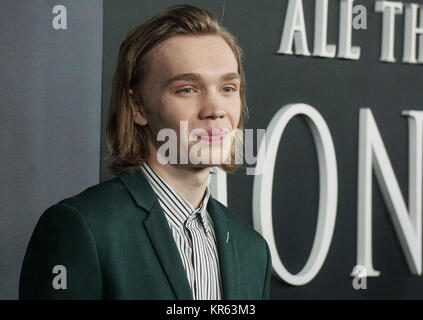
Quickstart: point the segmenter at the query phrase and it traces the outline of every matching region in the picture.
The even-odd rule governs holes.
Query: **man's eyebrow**
[[[239,74],[240,73],[226,73],[228,74],[224,74],[221,78],[223,80],[230,81],[228,80],[233,80],[237,79],[240,80],[241,78]]]
[[[201,80],[201,75],[198,73],[186,73],[182,74],[178,74],[174,76],[166,81],[165,86],[166,87],[170,86],[173,82],[180,80],[191,81],[196,81]],[[221,80],[227,81],[241,78],[239,74],[240,73],[233,72],[232,73],[228,73],[221,76],[220,79]]]

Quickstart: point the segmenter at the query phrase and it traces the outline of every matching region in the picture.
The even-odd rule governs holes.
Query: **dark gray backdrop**
[[[65,0],[60,2],[52,0],[33,0],[15,1],[0,1],[0,178],[0,299],[16,299],[18,295],[18,281],[24,255],[29,239],[41,213],[48,207],[64,198],[75,194],[87,187],[99,182],[101,91],[102,16],[102,0]],[[52,8],[60,3],[67,8],[67,30],[55,30],[52,26]]]
[[[104,0],[103,112],[107,109],[111,82],[119,45],[129,30],[169,5],[187,3],[198,5],[210,11],[222,20],[223,25],[236,35],[244,51],[248,88],[248,103],[250,114],[246,128],[266,128],[273,115],[285,104],[297,102],[309,103],[320,112],[329,126],[335,146],[338,165],[339,190],[337,219],[332,244],[325,264],[313,281],[302,287],[290,287],[272,278],[271,299],[319,298],[423,298],[423,279],[410,274],[378,186],[374,182],[373,199],[373,250],[374,267],[381,272],[381,277],[367,279],[367,290],[354,291],[350,274],[356,263],[357,219],[357,190],[358,124],[359,108],[370,108],[378,125],[406,202],[408,204],[408,120],[400,115],[401,110],[410,109],[419,110],[423,109],[423,93],[421,85],[423,65],[389,64],[379,62],[381,42],[382,14],[374,12],[374,1],[354,1],[365,6],[368,14],[367,30],[353,30],[353,44],[361,46],[361,57],[358,61],[277,55],[288,0],[174,1],[159,0],[152,2],[131,0],[123,1]],[[298,272],[304,266],[312,245],[317,217],[319,183],[317,160],[311,135],[303,119],[295,117],[287,128],[279,148],[275,173],[273,196],[274,230],[280,256],[290,272]],[[252,190],[253,178],[241,170],[234,175],[228,176],[228,205],[252,224]],[[328,43],[338,43],[339,0],[329,0]],[[314,1],[306,0],[304,6],[309,47],[313,50],[314,12]],[[403,38],[403,18],[399,16],[396,21],[396,59],[401,62]],[[110,176],[103,169],[102,181]],[[105,155],[105,142],[103,134],[102,155]]]

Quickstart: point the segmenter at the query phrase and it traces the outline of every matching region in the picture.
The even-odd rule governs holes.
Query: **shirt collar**
[[[146,161],[141,165],[141,169],[161,202],[165,214],[168,218],[168,220],[175,228],[182,229],[186,220],[191,217],[199,215],[203,226],[208,236],[211,235],[209,222],[206,211],[208,201],[210,197],[210,191],[208,186],[206,186],[205,194],[199,208],[195,209],[188,201],[173,188],[148,165]]]

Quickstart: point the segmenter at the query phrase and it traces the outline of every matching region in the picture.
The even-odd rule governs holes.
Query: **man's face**
[[[145,104],[142,108],[146,111],[143,115],[152,130],[155,140],[160,130],[165,128],[175,130],[180,144],[187,146],[189,151],[197,150],[189,156],[195,155],[212,165],[220,163],[230,155],[231,147],[231,132],[237,128],[240,120],[241,109],[240,88],[240,78],[238,72],[238,63],[231,49],[221,37],[212,35],[200,36],[178,36],[170,38],[156,46],[150,53],[150,68],[144,82]],[[186,121],[188,131],[180,133],[181,121]],[[157,146],[151,153],[156,156]]]

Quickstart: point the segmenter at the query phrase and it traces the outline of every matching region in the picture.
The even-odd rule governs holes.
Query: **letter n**
[[[423,111],[403,111],[402,114],[409,117],[409,214],[382,139],[370,109],[365,108],[360,110],[359,133],[358,180],[358,208],[357,264],[365,267],[367,271],[367,276],[377,277],[381,272],[374,270],[372,259],[372,168],[373,168],[385,202],[410,270],[412,274],[421,275],[422,266],[422,206],[422,143]],[[352,276],[357,275],[353,272]]]

